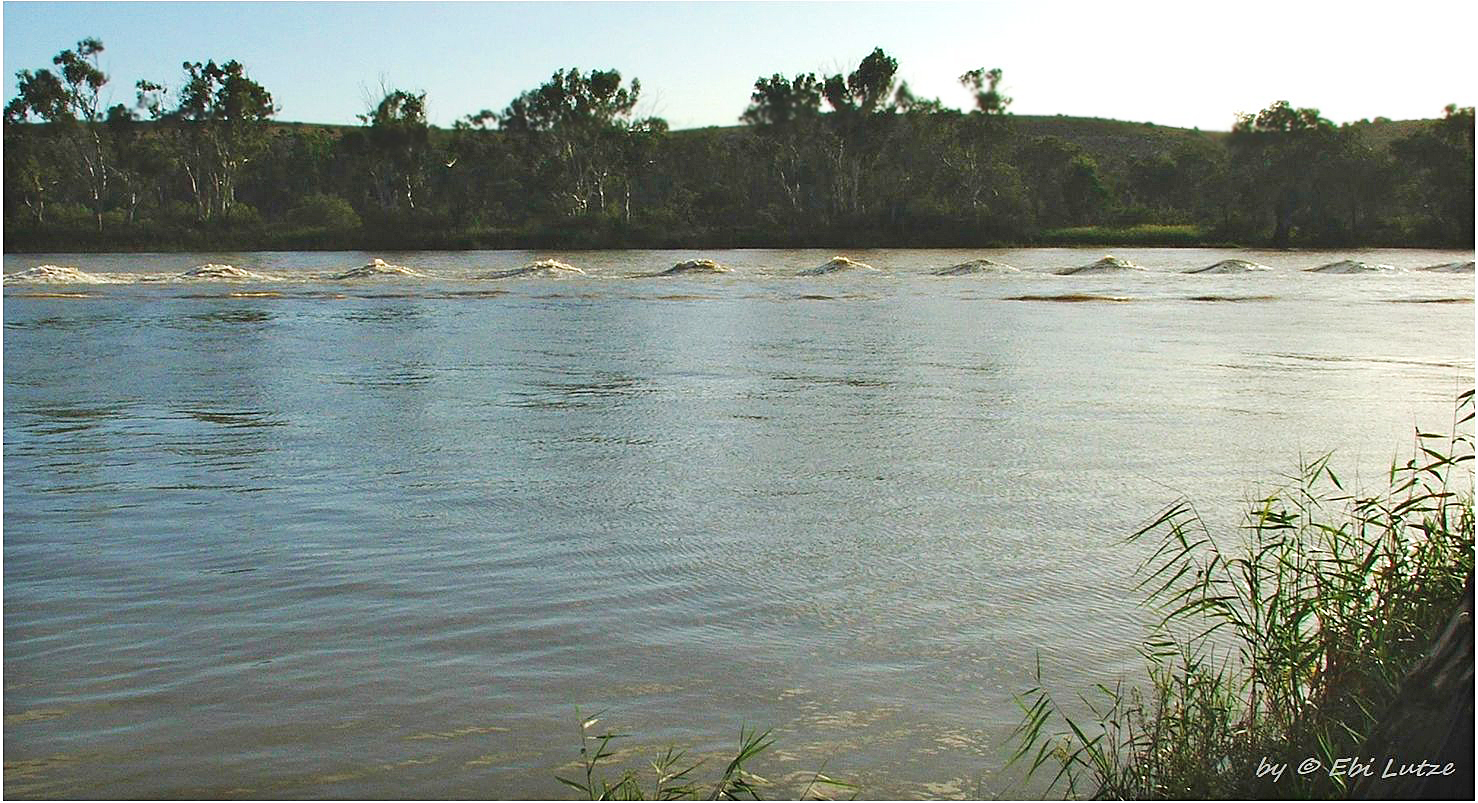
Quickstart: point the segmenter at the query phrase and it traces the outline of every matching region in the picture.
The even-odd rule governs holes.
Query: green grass
[[[1029,775],[1053,772],[1049,791],[1107,799],[1327,798],[1345,796],[1344,777],[1321,772],[1257,777],[1261,759],[1294,763],[1311,756],[1329,768],[1336,757],[1355,755],[1397,692],[1403,676],[1422,656],[1463,599],[1474,567],[1472,457],[1473,392],[1461,395],[1452,435],[1417,432],[1413,459],[1392,467],[1387,487],[1369,496],[1349,491],[1325,458],[1314,461],[1252,507],[1240,537],[1214,537],[1188,501],[1172,504],[1130,539],[1156,545],[1141,569],[1139,587],[1159,622],[1142,646],[1148,676],[1140,684],[1099,685],[1070,709],[1055,701],[1037,669],[1035,686],[1020,699],[1025,715],[1015,735],[1012,763],[1026,763]]]

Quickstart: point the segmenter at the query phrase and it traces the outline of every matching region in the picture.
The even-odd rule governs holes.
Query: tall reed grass
[[[1326,771],[1341,757],[1354,757],[1398,691],[1402,678],[1421,658],[1466,596],[1474,569],[1472,390],[1459,397],[1451,434],[1417,432],[1413,458],[1390,469],[1387,487],[1369,496],[1348,490],[1325,457],[1303,466],[1284,486],[1253,504],[1241,534],[1215,538],[1189,501],[1175,502],[1130,538],[1156,546],[1141,568],[1139,587],[1159,621],[1141,646],[1148,677],[1136,684],[1099,685],[1070,708],[1058,704],[1036,669],[1036,686],[1019,698],[1023,709],[1011,762],[1025,764],[1029,776],[1054,770],[1048,792],[1116,799],[1304,798],[1345,796],[1349,777],[1332,771],[1263,773],[1272,764],[1317,760]]]

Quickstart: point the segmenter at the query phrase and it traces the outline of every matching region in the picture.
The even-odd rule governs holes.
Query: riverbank
[[[591,250],[602,249],[894,248],[993,248],[1086,246],[1119,247],[1275,247],[1269,242],[1240,240],[1207,227],[1190,224],[1142,224],[1130,226],[1090,226],[1046,229],[1021,235],[1003,236],[986,230],[957,225],[903,229],[835,227],[791,231],[630,226],[614,221],[575,221],[564,225],[530,228],[454,227],[423,223],[390,223],[346,229],[308,228],[273,225],[222,227],[156,224],[114,227],[101,232],[85,227],[8,227],[4,242],[4,253],[92,253],[233,251]],[[1320,248],[1451,248],[1452,244],[1436,243],[1416,237],[1387,236],[1358,241],[1321,243]]]

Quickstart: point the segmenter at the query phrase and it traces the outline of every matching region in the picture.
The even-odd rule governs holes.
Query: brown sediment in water
[[[1474,298],[1452,297],[1445,298],[1419,298],[1397,299],[1387,299],[1388,303],[1431,304],[1470,304],[1474,303]]]
[[[1196,296],[1189,296],[1185,300],[1199,302],[1260,302],[1277,300],[1277,296],[1267,295],[1229,296],[1225,295],[1200,295]]]
[[[1027,295],[1008,297],[1002,300],[1013,301],[1039,301],[1072,303],[1091,302],[1127,302],[1137,300],[1130,297],[1093,294],[1061,294],[1057,295]]]
[[[817,294],[804,294],[797,297],[802,300],[836,300],[836,297],[832,296]]]
[[[708,301],[719,300],[717,297],[691,294],[671,294],[648,297],[648,300],[669,301]]]

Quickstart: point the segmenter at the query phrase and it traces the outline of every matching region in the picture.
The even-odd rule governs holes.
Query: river
[[[1148,620],[1132,588],[1144,548],[1123,539],[1167,503],[1187,495],[1219,530],[1233,533],[1246,499],[1326,450],[1349,481],[1374,487],[1419,428],[1449,430],[1455,395],[1474,386],[1474,275],[1420,269],[1474,258],[1454,251],[1264,252],[1200,248],[846,251],[872,267],[804,277],[833,251],[88,254],[5,255],[6,274],[59,264],[48,283],[7,276],[4,293],[4,790],[7,797],[560,797],[579,748],[577,710],[632,734],[615,743],[628,767],[670,744],[719,759],[746,725],[773,729],[778,743],[753,769],[793,794],[814,769],[861,784],[863,797],[1020,795],[1003,762],[1035,660],[1063,698],[1140,670],[1135,648]],[[938,277],[929,272],[984,256],[1021,270]],[[483,279],[550,257],[584,272]],[[651,275],[696,256],[729,266],[724,274]],[[1057,275],[1112,253],[1144,268]],[[1185,273],[1233,257],[1270,269],[1226,274]],[[183,274],[209,262],[256,274],[237,281]],[[375,257],[411,270],[345,277]],[[1310,272],[1345,259],[1385,269]]]

